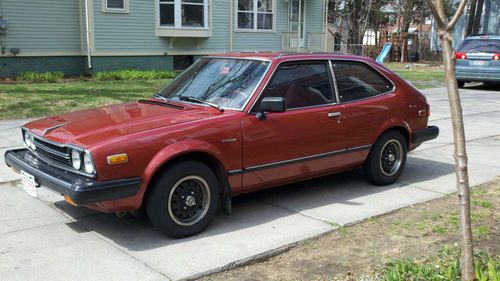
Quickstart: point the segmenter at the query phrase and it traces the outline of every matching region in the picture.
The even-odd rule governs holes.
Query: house
[[[326,49],[325,30],[326,0],[63,0],[0,0],[0,77],[14,76],[27,71],[62,71],[68,75],[78,75],[117,69],[183,69],[197,58],[206,54],[245,51],[320,51]]]

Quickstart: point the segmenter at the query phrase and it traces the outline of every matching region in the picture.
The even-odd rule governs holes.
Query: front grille
[[[63,146],[58,145],[39,138],[35,138],[35,143],[36,149],[35,151],[38,156],[47,162],[58,165],[62,165],[65,167],[71,167],[71,159],[69,149]]]

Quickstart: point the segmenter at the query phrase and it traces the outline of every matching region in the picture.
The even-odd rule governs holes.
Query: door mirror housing
[[[263,120],[267,118],[265,112],[285,112],[287,107],[286,99],[282,97],[264,97],[261,102],[260,107],[260,111],[257,115],[258,120]]]

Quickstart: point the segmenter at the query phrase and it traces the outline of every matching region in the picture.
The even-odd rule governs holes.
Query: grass
[[[69,81],[57,83],[28,83],[0,84],[0,119],[9,119],[48,116],[65,112],[91,108],[112,104],[127,102],[150,96],[164,86],[169,83],[170,79],[163,79],[159,80],[141,80],[119,81]]]
[[[409,280],[423,280],[430,281],[453,280],[460,280],[460,264],[459,260],[460,254],[458,247],[444,247],[437,256],[423,261],[417,261],[411,258],[388,261],[380,271],[379,275],[376,280],[392,281]],[[475,263],[476,279],[483,281],[489,280],[496,281],[500,280],[500,257],[495,255],[491,255],[484,252],[479,252],[475,254]]]
[[[17,80],[27,82],[54,83],[59,81],[64,78],[64,73],[62,72],[46,72],[42,73],[30,72],[26,72],[17,77]]]
[[[435,85],[429,85],[428,82],[439,83],[444,83],[445,74],[443,69],[438,66],[425,65],[408,63],[386,63],[384,65],[395,72],[403,78],[412,82],[420,89],[435,87]],[[417,83],[419,82],[426,82],[424,83]]]

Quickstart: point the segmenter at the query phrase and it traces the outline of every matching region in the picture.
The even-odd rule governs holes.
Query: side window
[[[286,63],[279,66],[279,68],[257,102],[253,112],[259,111],[260,101],[265,97],[284,97],[287,101],[287,108],[290,109],[313,106],[317,105],[328,104],[332,102],[333,93],[328,72],[327,62],[317,62],[297,63]]]
[[[333,61],[333,67],[340,99],[341,102],[349,102],[374,96],[393,90],[393,85],[388,80],[366,64],[360,62],[344,61]]]

